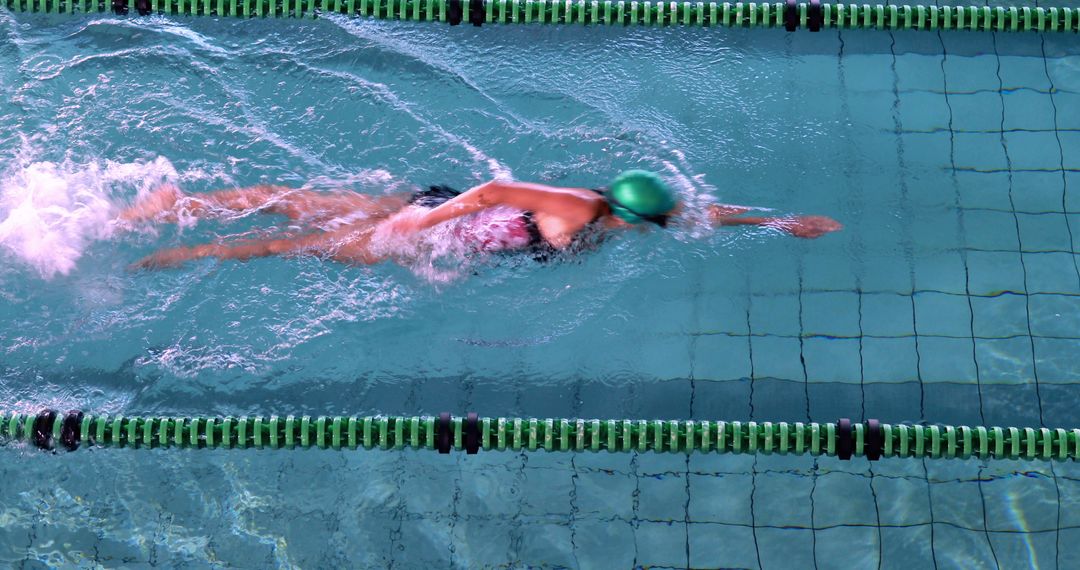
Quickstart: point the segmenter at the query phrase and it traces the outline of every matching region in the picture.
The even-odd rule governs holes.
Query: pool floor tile
[[[800,338],[770,337],[751,337],[751,344],[754,361],[754,374],[756,378],[768,377],[789,380],[804,380],[806,376],[803,368]]]
[[[807,381],[812,383],[825,382],[850,383],[860,383],[862,378],[862,365],[859,340],[853,339],[818,337],[804,339],[803,356],[806,368]]]
[[[1043,92],[1035,91],[1033,85],[1028,85],[1023,88],[1008,92],[1002,93],[1001,98],[1004,104],[1004,129],[1008,131],[1020,129],[1046,131],[1052,135],[1055,128],[1054,102]],[[1044,75],[1040,83],[1047,83]],[[1055,139],[1051,148],[1058,146]],[[1007,139],[1011,148],[1012,139]],[[1043,147],[1044,153],[1047,147]]]
[[[696,568],[758,568],[756,552],[757,546],[753,529],[749,527],[690,523],[689,528],[689,566]],[[680,565],[672,565],[679,567],[688,566],[685,562]]]
[[[1034,365],[1032,355],[1033,350],[1030,338],[1026,337],[1017,337],[998,339],[975,339],[975,357],[979,367],[979,376],[982,382],[988,384],[1022,384],[1030,382],[1034,379]]]
[[[751,339],[747,337],[720,335],[701,335],[696,338],[696,354],[693,371],[694,377],[707,380],[732,380],[750,377],[751,371],[750,349]]]
[[[895,528],[885,527],[880,529],[882,536],[882,570],[909,570],[913,568],[920,568],[933,567],[934,560],[928,546],[933,541],[931,525]]]
[[[879,533],[877,528],[862,526],[839,526],[816,531],[815,567],[820,570],[841,570],[854,567],[865,568],[876,568],[879,563]]]
[[[869,383],[888,382],[918,382],[916,343],[915,336],[901,338],[863,338],[861,353],[864,380]]]
[[[1010,131],[1003,134],[1006,150],[1010,161],[1011,169],[1023,171],[1034,170],[1052,171],[1062,169],[1061,155],[1058,151],[1059,147],[1059,133],[1049,129],[1049,131]],[[1062,139],[1061,143],[1063,150],[1065,143]],[[1066,164],[1070,157],[1066,156]]]
[[[813,554],[814,550],[815,531],[807,528],[761,528],[756,531],[758,545],[756,549],[761,558],[761,567],[765,569],[806,568],[814,568]],[[752,564],[746,568],[756,568]]]
[[[922,291],[914,295],[916,326],[919,335],[937,335],[957,337],[969,337],[971,333],[971,313],[967,296],[946,294],[929,291]]]
[[[967,383],[976,381],[976,370],[971,354],[971,340],[963,338],[920,337],[918,343],[920,377],[925,382],[954,382]]]
[[[690,497],[707,498],[707,500],[691,501],[689,507],[691,520],[697,521],[741,525],[748,525],[752,524],[751,507],[754,478],[750,473],[737,475],[733,474],[713,476],[690,474]]]

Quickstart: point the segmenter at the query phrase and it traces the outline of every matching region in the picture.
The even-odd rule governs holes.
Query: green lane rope
[[[138,449],[169,448],[206,449],[291,449],[295,448],[393,450],[408,449],[448,451],[567,451],[650,452],[824,455],[848,459],[862,455],[873,461],[879,457],[1074,460],[1080,455],[1080,429],[1068,429],[891,424],[870,420],[861,424],[842,419],[835,423],[727,421],[498,418],[468,416],[420,416],[312,417],[308,416],[172,417],[96,416],[73,411],[61,416],[50,409],[36,415],[0,412],[0,443],[25,442],[47,449],[87,446]]]
[[[728,2],[625,0],[358,0],[295,0],[95,0],[0,0],[0,4],[15,12],[85,13],[110,12],[150,14],[154,13],[232,17],[315,17],[320,13],[336,13],[382,19],[449,22],[453,23],[532,23],[714,26],[755,28],[806,28],[815,31],[823,28],[897,30],[935,30],[1080,32],[1080,7],[945,6],[821,3],[817,0],[806,2]]]

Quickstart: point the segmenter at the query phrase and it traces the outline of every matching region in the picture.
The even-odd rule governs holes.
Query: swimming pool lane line
[[[1,0],[0,4],[15,12],[76,13],[154,14],[231,17],[311,17],[331,13],[390,20],[435,21],[454,25],[469,23],[479,27],[484,24],[541,23],[615,25],[683,25],[687,26],[804,29],[814,32],[824,29],[928,30],[1080,32],[1080,8],[970,5],[966,6],[852,4],[789,0],[775,3],[626,0]]]
[[[1080,429],[889,424],[872,419],[860,423],[844,418],[834,423],[792,422],[529,418],[480,417],[473,412],[459,417],[445,412],[437,416],[284,416],[160,417],[93,415],[77,411],[60,414],[54,410],[44,410],[36,414],[0,413],[0,445],[23,442],[47,450],[62,448],[73,451],[82,446],[131,449],[269,449],[400,450],[465,451],[468,455],[483,451],[534,451],[774,454],[830,456],[845,460],[863,456],[872,461],[881,458],[965,458],[1070,461],[1080,456]]]

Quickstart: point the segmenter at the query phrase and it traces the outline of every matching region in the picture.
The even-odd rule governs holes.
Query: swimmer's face
[[[669,212],[663,215],[664,223],[659,223],[643,220],[637,223],[628,222],[618,216],[611,210],[610,205],[606,205],[605,225],[612,228],[636,228],[641,229],[658,226],[666,228],[669,223],[677,216],[681,213],[683,206],[679,201]]]
[[[665,227],[670,223],[670,214],[668,220],[664,225],[649,222],[635,223],[631,223],[613,215],[608,215],[603,218],[603,223],[607,228],[630,229],[636,229],[640,231],[646,231],[652,228]]]

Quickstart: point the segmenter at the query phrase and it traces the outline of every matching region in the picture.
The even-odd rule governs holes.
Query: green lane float
[[[826,3],[816,0],[801,2],[790,0],[775,3],[629,0],[0,0],[12,12],[150,14],[231,17],[316,17],[320,14],[334,13],[389,20],[433,21],[452,24],[537,23],[614,25],[669,25],[801,29],[816,31],[826,29],[927,30],[950,30],[1028,32],[1077,32],[1080,28],[1080,8],[1056,7],[899,5]]]
[[[187,449],[270,449],[399,450],[464,451],[470,455],[480,451],[617,452],[766,454],[832,456],[846,460],[853,458],[961,458],[1072,461],[1080,455],[1080,429],[888,424],[871,419],[857,424],[845,418],[834,423],[672,420],[493,418],[470,413],[459,417],[444,412],[438,416],[281,416],[197,417],[94,415],[74,411],[61,415],[52,409],[35,414],[0,413],[0,444],[23,442],[47,450],[92,447],[132,449],[178,448]]]

